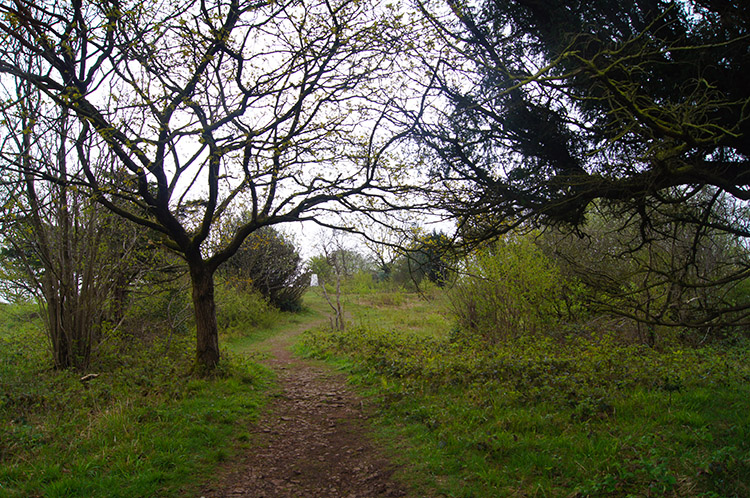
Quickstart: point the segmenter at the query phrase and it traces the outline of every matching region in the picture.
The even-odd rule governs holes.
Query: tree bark
[[[196,327],[197,340],[196,345],[196,361],[198,368],[207,372],[213,370],[218,363],[220,358],[218,339],[218,331],[214,293],[213,270],[201,260],[197,262],[189,262]]]

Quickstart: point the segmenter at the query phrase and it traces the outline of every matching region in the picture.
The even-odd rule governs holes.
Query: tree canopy
[[[720,0],[555,2],[542,0],[484,1],[477,4],[448,0],[450,15],[437,15],[430,4],[422,4],[422,9],[446,42],[445,54],[434,67],[433,87],[449,100],[449,109],[421,127],[419,137],[436,159],[434,172],[449,188],[440,200],[476,235],[498,233],[529,220],[581,224],[593,202],[603,199],[639,216],[648,224],[651,210],[671,204],[686,208],[672,210],[672,216],[687,222],[719,228],[744,237],[750,235],[745,215],[732,208],[750,199],[750,144],[748,140],[750,100],[749,12],[738,3]]]
[[[263,227],[250,235],[239,249],[221,269],[229,283],[239,289],[249,287],[258,291],[272,304],[283,311],[299,311],[302,307],[302,295],[309,286],[311,278],[309,272],[305,271],[304,264],[293,239],[272,227]]]

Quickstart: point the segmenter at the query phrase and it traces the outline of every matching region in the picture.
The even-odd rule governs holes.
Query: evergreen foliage
[[[265,227],[252,233],[235,254],[224,266],[223,272],[229,284],[238,288],[251,288],[261,293],[269,302],[283,311],[297,311],[301,309],[302,296],[310,282],[310,273],[306,271],[300,256],[292,240],[272,227]]]
[[[452,16],[431,15],[425,2],[423,11],[447,43],[445,56],[433,64],[434,88],[451,103],[449,111],[424,118],[415,135],[436,164],[432,176],[446,188],[435,193],[435,202],[456,216],[464,242],[482,241],[519,228],[556,225],[596,237],[596,212],[604,209],[610,222],[627,228],[629,246],[621,254],[638,254],[637,270],[643,278],[627,281],[639,288],[641,303],[626,303],[631,317],[649,325],[676,324],[710,328],[722,323],[746,324],[750,294],[726,293],[729,287],[746,287],[750,270],[746,247],[750,232],[746,204],[750,197],[750,121],[746,115],[750,100],[750,54],[747,50],[750,16],[742,3],[719,0],[668,1],[664,0],[573,2],[527,0],[467,2],[448,0]],[[704,265],[707,250],[717,238],[737,238],[736,250],[725,251],[715,272]],[[607,249],[584,244],[575,249],[583,255]],[[673,309],[679,300],[700,304],[689,311]],[[713,291],[719,298],[702,299]]]
[[[441,165],[433,172],[454,188],[442,203],[469,224],[467,234],[475,229],[474,235],[503,231],[525,220],[559,221],[580,224],[594,199],[609,199],[647,219],[646,205],[682,204],[710,187],[735,199],[750,200],[748,121],[750,55],[746,49],[750,16],[741,3],[707,0],[679,2],[665,0],[574,2],[526,0],[503,1],[487,0],[474,5],[456,0],[447,1],[456,16],[453,23],[432,20],[459,44],[462,78],[456,78],[451,64],[435,67],[436,84],[453,105],[446,121],[422,126],[420,138],[437,154]],[[688,219],[695,224],[720,226],[733,233],[750,236],[745,223],[714,209],[715,203],[707,202]]]

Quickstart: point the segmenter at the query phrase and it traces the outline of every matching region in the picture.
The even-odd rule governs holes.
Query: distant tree
[[[373,265],[371,261],[367,257],[357,250],[348,249],[343,247],[339,247],[326,254],[326,259],[331,267],[337,268],[343,278],[348,278],[359,272],[367,272],[371,270]]]
[[[335,279],[337,271],[342,279],[348,279],[360,272],[373,272],[375,264],[369,257],[358,250],[347,248],[341,234],[345,232],[335,232],[323,237],[318,244],[318,249],[322,252],[312,257],[308,263],[311,272],[316,273],[320,280],[331,283]]]
[[[392,277],[395,283],[411,287],[418,287],[426,279],[442,288],[448,282],[451,274],[451,269],[455,262],[455,255],[452,239],[443,233],[434,231],[429,234],[418,236],[400,249],[400,255],[394,259],[392,266],[393,270]]]
[[[377,226],[371,227],[368,231],[368,236],[363,241],[368,250],[368,259],[372,260],[376,277],[380,281],[386,281],[391,280],[396,269],[396,263],[403,247],[409,244],[405,243],[410,239],[411,232],[410,227],[406,228],[394,226],[395,225],[392,221],[389,226]]]
[[[308,219],[317,220],[316,213],[329,210],[376,209],[382,194],[401,190],[384,171],[383,152],[399,136],[385,112],[401,90],[383,88],[385,81],[397,83],[400,66],[394,61],[408,47],[409,31],[402,30],[396,10],[370,1],[261,2],[246,0],[187,1],[159,3],[111,0],[59,2],[48,0],[20,0],[0,5],[0,74],[14,77],[45,95],[46,104],[68,110],[71,127],[68,143],[81,151],[80,157],[112,155],[128,177],[114,184],[96,170],[98,161],[84,162],[80,174],[51,176],[40,170],[34,174],[52,183],[74,185],[109,210],[158,234],[159,243],[183,257],[189,271],[197,332],[196,359],[199,366],[210,370],[220,361],[213,280],[216,269],[238,250],[246,238],[261,227]],[[239,203],[247,207],[251,218],[220,244],[208,249],[219,220]],[[2,150],[8,168],[18,168],[23,156]],[[33,65],[19,65],[19,54],[33,60]],[[17,99],[11,95],[4,104],[17,105]]]
[[[248,286],[257,290],[279,309],[286,311],[300,310],[302,295],[310,284],[310,274],[306,271],[297,249],[291,240],[273,227],[264,227],[252,233],[244,242],[238,251],[224,264],[222,272],[231,284],[241,286]]]
[[[422,238],[421,238],[416,248],[410,251],[410,261],[418,272],[422,273],[427,279],[442,288],[448,282],[452,263],[452,240],[446,234],[434,231]]]
[[[318,242],[318,246],[321,251],[321,256],[313,260],[313,264],[322,271],[319,275],[320,285],[324,297],[331,309],[332,313],[329,318],[332,330],[343,331],[346,326],[342,296],[341,284],[345,277],[347,257],[342,257],[352,252],[345,248],[341,232],[332,232]],[[330,296],[326,284],[333,286],[335,294]]]

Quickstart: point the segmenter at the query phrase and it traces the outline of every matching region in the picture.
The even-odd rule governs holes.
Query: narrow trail
[[[251,430],[253,437],[252,449],[237,460],[229,463],[220,471],[216,479],[203,489],[200,496],[207,498],[358,498],[407,496],[406,487],[391,478],[395,468],[367,437],[368,428],[362,402],[347,384],[345,377],[321,363],[298,358],[290,350],[298,334],[314,325],[308,322],[286,330],[256,345],[254,349],[268,353],[269,357],[265,363],[277,373],[279,389],[263,417]]]

